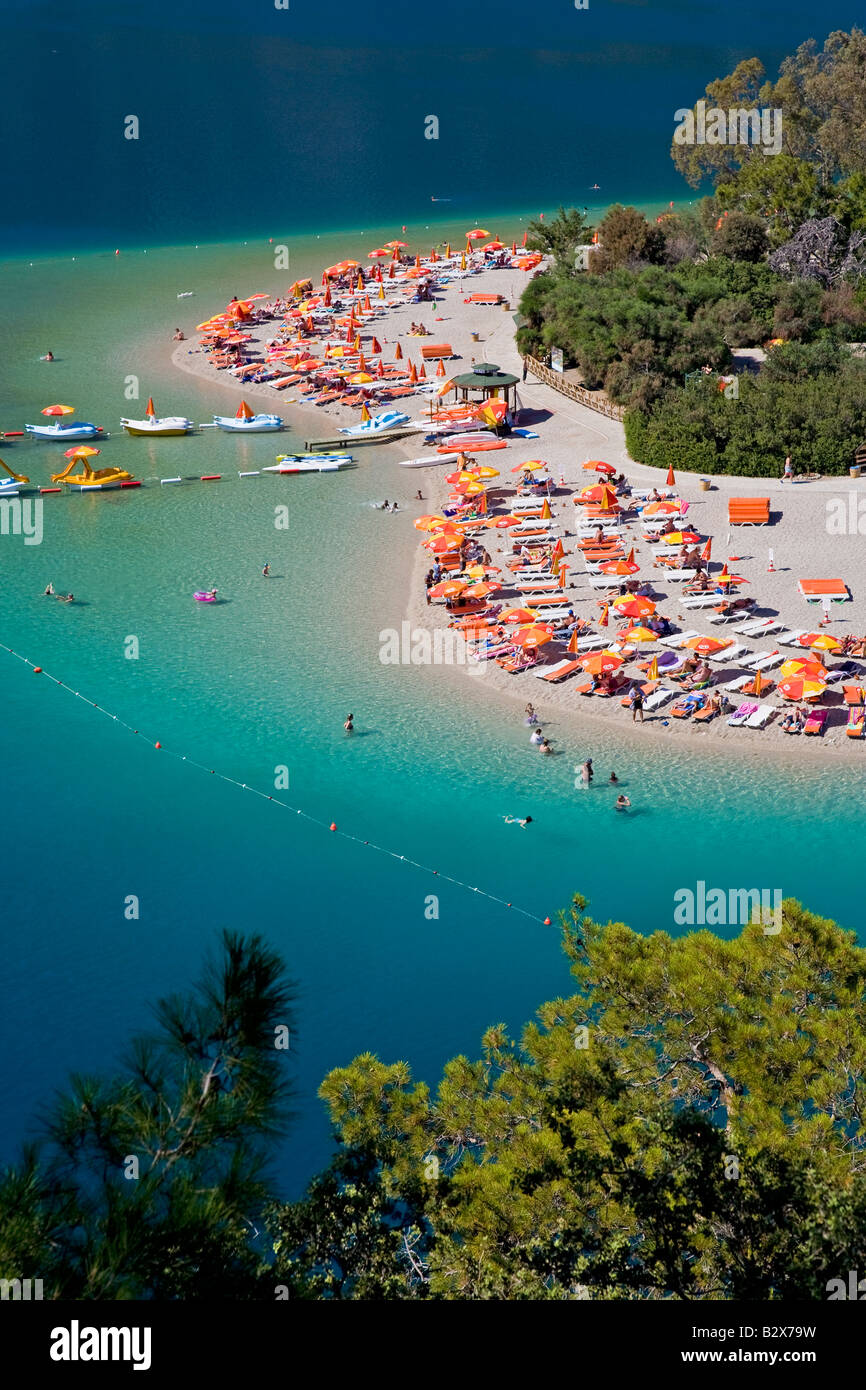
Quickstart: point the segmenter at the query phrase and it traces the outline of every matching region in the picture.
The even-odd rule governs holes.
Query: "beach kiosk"
[[[458,375],[452,379],[452,387],[457,397],[464,402],[483,402],[493,398],[505,399],[510,412],[516,408],[516,388],[518,377],[509,373],[502,371],[498,365],[489,363],[475,363],[471,372]]]

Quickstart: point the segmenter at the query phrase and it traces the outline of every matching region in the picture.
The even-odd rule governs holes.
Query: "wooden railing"
[[[568,381],[560,374],[528,354],[523,360],[527,368],[538,380],[571,399],[612,419],[621,421],[624,414],[624,408],[594,394],[581,385]]]

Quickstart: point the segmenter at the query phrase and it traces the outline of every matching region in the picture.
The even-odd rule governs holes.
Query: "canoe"
[[[274,466],[270,466],[263,470],[283,474],[296,474],[310,472],[323,472],[338,471],[350,465],[351,459],[330,458],[324,455],[308,459],[299,459],[295,460],[287,459]]]
[[[427,456],[401,461],[399,466],[407,468],[422,468],[457,462],[460,454],[447,452],[431,456]]]
[[[483,441],[479,443],[460,443],[460,451],[466,454],[473,454],[487,451],[504,449],[508,446],[505,441],[494,440],[492,441]],[[452,441],[452,445],[448,447],[441,447],[436,450],[438,454],[453,457],[452,453],[454,441]]]

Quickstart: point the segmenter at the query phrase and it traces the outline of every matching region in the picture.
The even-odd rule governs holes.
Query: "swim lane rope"
[[[310,823],[366,848],[484,898],[543,925],[550,925],[550,918],[542,918],[494,894],[376,843],[340,829],[335,822],[327,822],[277,797],[198,762],[190,756],[165,748],[160,741],[155,741],[120,717],[100,705],[5,644],[0,642],[0,649],[14,657],[37,674],[41,674],[60,688],[157,750],[178,761],[185,763],[234,787],[296,814]]]

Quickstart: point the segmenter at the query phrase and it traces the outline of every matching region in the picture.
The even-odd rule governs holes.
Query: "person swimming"
[[[49,582],[46,586],[43,592],[43,596],[55,596],[55,590],[52,582]]]
[[[524,828],[530,823],[532,822],[532,816],[527,816],[524,818],[517,818],[510,815],[503,817],[506,824],[517,824]]]
[[[615,805],[616,810],[621,811],[629,808],[631,804],[629,799],[624,794],[620,794],[617,799]]]
[[[348,733],[354,732],[353,714],[349,713],[344,724],[344,730]]]
[[[270,566],[267,562],[263,568],[262,573],[263,577],[269,577],[270,573]]]
[[[218,591],[216,588],[212,588],[212,589],[208,591],[209,596],[213,601],[216,598]]]
[[[609,784],[617,784],[619,780],[614,770],[610,773]]]
[[[54,354],[49,350],[47,353],[40,357],[40,361],[49,361],[49,362],[54,360]]]
[[[544,736],[540,727],[535,727],[532,732],[530,738],[530,742],[535,745],[541,745],[544,740]]]

